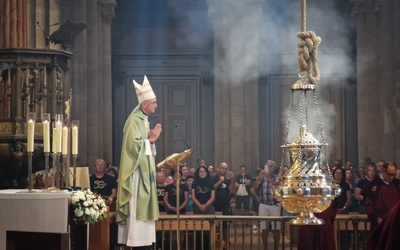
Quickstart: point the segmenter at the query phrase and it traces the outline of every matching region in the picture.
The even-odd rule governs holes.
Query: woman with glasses
[[[336,168],[333,170],[334,182],[340,186],[341,190],[341,194],[337,197],[336,198],[334,202],[338,214],[342,214],[347,213],[347,208],[350,203],[351,199],[351,193],[349,184],[346,182],[343,176],[343,172],[345,172],[340,168]]]
[[[215,199],[215,189],[213,184],[208,170],[206,166],[200,166],[196,171],[195,176],[195,180],[192,186],[191,193],[194,206],[193,209],[194,214],[215,214],[215,209],[213,203]],[[209,232],[204,232],[204,239],[201,238],[201,234],[196,234],[196,249],[201,249],[208,250],[210,246],[210,237]]]
[[[195,177],[195,181],[193,184],[191,191],[192,198],[194,205],[194,214],[214,214],[215,212],[214,206],[212,205],[215,199],[215,189],[213,184],[210,179],[210,175],[208,169],[204,166],[200,166],[196,171]]]

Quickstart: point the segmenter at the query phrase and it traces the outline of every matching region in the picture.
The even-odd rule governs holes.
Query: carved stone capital
[[[105,23],[111,24],[111,23],[115,16],[115,12],[114,10],[117,5],[117,4],[115,0],[103,0],[100,2],[102,13],[102,18]]]

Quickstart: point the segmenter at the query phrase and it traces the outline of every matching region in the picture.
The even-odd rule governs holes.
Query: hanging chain
[[[307,129],[308,126],[308,107],[307,94],[306,90],[302,91],[304,92],[304,102],[305,118],[305,125]]]
[[[305,95],[305,91],[301,91],[300,97],[299,110],[299,139],[300,137],[299,146],[299,151],[298,160],[300,164],[302,160],[302,149],[301,145],[304,144],[302,135],[303,131],[303,117],[304,105]]]
[[[293,97],[294,91],[292,90],[290,99],[290,103],[288,113],[288,120],[286,128],[286,133],[284,137],[284,145],[286,145],[288,144],[288,140],[289,132],[291,121],[291,117],[293,102]],[[281,160],[281,165],[279,173],[279,180],[280,180],[283,173],[284,160],[285,152],[286,152],[285,147],[282,147]]]
[[[324,135],[323,131],[322,126],[319,109],[318,102],[318,97],[316,92],[315,90],[313,91],[314,97],[314,103],[316,111],[318,123],[319,129],[320,134],[324,149],[325,163],[326,165],[330,176],[333,178],[329,164],[328,157],[326,141]]]
[[[300,133],[298,134],[301,134],[302,130],[303,121],[303,117],[304,101],[304,93],[302,90],[300,93],[299,111],[299,123]]]

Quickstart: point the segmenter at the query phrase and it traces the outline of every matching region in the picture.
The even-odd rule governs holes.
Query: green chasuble
[[[129,202],[133,195],[134,190],[129,187],[135,186],[132,182],[132,174],[138,169],[140,174],[138,186],[137,209],[137,220],[150,221],[158,220],[159,216],[158,203],[156,191],[155,168],[154,159],[154,155],[146,155],[145,139],[147,139],[148,133],[145,123],[147,121],[146,116],[137,106],[130,115],[127,120],[124,127],[119,176],[117,196],[116,221],[118,223],[125,224],[125,221],[129,214]]]

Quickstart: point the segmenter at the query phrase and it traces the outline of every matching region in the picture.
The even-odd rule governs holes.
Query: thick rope
[[[304,32],[306,31],[306,0],[302,0],[301,5],[301,31]]]
[[[298,65],[299,63],[298,73],[305,71],[307,71],[306,76],[310,82],[314,84],[318,81],[320,76],[319,71],[317,64],[317,59],[318,47],[321,42],[321,38],[317,36],[313,31],[306,32],[306,0],[302,0],[301,5],[301,32],[296,35],[302,40],[298,44]]]
[[[310,82],[314,84],[318,81],[320,77],[319,70],[317,65],[317,61],[318,47],[321,42],[321,38],[311,31],[306,32],[300,32],[296,35],[302,40],[298,44],[298,61],[299,67],[297,72],[299,73],[305,71],[307,72],[306,75]]]

